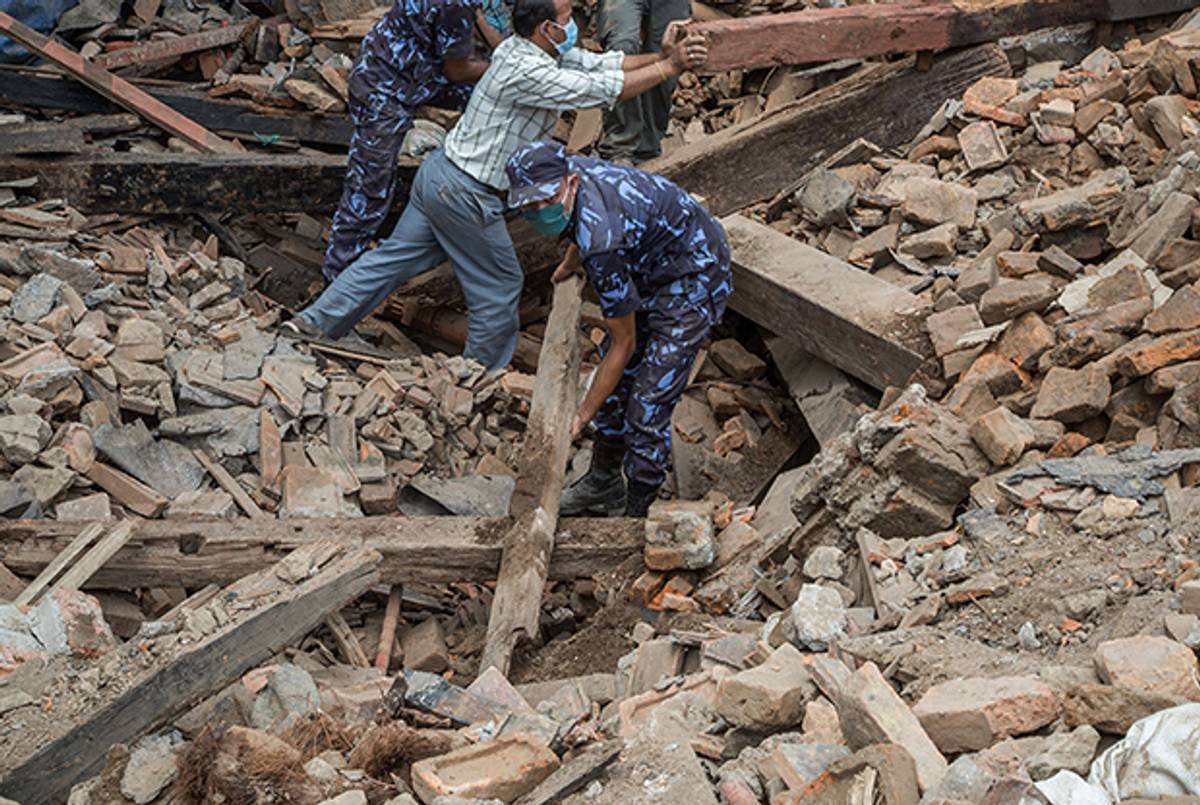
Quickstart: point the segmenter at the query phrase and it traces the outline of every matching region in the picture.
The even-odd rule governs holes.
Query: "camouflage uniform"
[[[665,479],[670,447],[670,420],[674,408],[684,390],[697,353],[709,330],[720,320],[732,288],[729,245],[723,227],[688,194],[661,177],[633,168],[582,158],[568,158],[570,171],[581,177],[568,232],[578,246],[587,278],[598,294],[604,317],[613,318],[635,313],[637,346],[614,393],[605,400],[594,421],[602,440],[626,444],[624,470],[628,482],[658,488]]]
[[[390,209],[395,189],[397,157],[418,106],[427,105],[454,110],[464,109],[473,87],[450,82],[442,72],[443,61],[468,58],[475,52],[472,36],[478,0],[399,0],[365,37],[349,79],[349,109],[355,128],[350,145],[347,172],[340,204],[335,217],[322,271],[329,282],[368,248]]]

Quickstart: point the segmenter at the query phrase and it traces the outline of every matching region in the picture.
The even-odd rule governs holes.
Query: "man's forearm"
[[[658,85],[664,83],[671,78],[678,77],[680,71],[671,61],[661,60],[656,57],[648,63],[625,72],[623,88],[617,99],[622,101],[637,96]]]
[[[622,69],[627,73],[637,69],[648,65],[652,65],[657,61],[666,61],[662,54],[658,53],[650,53],[646,54],[625,54],[622,64]]]

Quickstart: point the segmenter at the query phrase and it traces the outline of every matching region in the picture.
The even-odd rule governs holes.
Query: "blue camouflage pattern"
[[[671,415],[687,384],[696,355],[712,327],[720,321],[733,288],[728,240],[721,224],[687,193],[664,178],[641,170],[597,160],[569,157],[569,169],[580,176],[569,232],[578,246],[588,280],[599,295],[602,312],[608,319],[635,313],[636,346],[616,389],[605,401],[593,421],[602,439],[624,441],[627,449],[624,470],[629,482],[658,487],[665,481],[671,445]],[[611,340],[606,338],[600,349],[605,353]]]
[[[461,112],[470,97],[472,85],[451,82],[443,73],[444,60],[469,58],[474,52],[473,29],[479,0],[398,0],[364,38],[349,78],[349,111],[354,127],[349,150],[347,172],[339,207],[335,216],[322,270],[328,282],[369,248],[392,205],[396,187],[396,169],[399,152],[418,108],[424,104]]]

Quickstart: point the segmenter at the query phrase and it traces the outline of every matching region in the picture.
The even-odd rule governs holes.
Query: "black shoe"
[[[299,339],[319,339],[325,337],[319,328],[307,321],[299,317],[295,317],[286,321],[279,325],[280,330],[286,335]]]
[[[615,443],[596,440],[593,445],[593,455],[588,473],[564,490],[560,503],[560,516],[615,516],[622,513],[626,505],[626,492],[622,466],[626,450],[623,443]]]
[[[628,484],[627,501],[624,513],[625,517],[645,518],[648,514],[648,509],[657,498],[660,486],[650,485],[634,482]]]

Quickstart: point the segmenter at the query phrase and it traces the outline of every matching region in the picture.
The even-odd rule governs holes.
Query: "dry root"
[[[384,774],[394,773],[407,781],[412,763],[422,759],[446,753],[451,749],[450,739],[443,735],[419,731],[400,723],[373,726],[367,730],[349,756],[349,766],[362,769],[370,776],[379,779],[385,779]]]
[[[322,711],[314,711],[304,715],[289,726],[280,736],[282,740],[299,751],[305,762],[328,750],[333,750],[343,753],[349,752],[354,746],[355,731],[347,728],[332,717]]]

